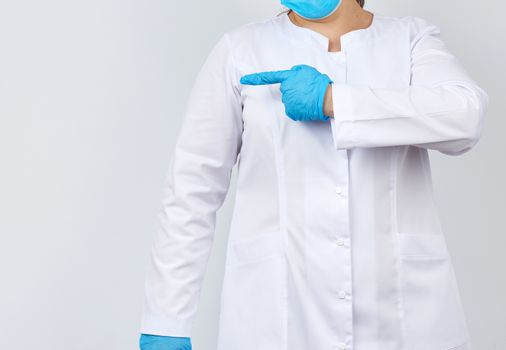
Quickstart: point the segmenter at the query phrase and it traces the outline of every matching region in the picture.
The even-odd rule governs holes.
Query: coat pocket
[[[468,338],[466,323],[456,280],[444,236],[439,234],[399,234],[400,266],[400,283],[404,320],[405,338],[408,350],[447,350],[466,342]]]
[[[222,291],[218,343],[218,350],[284,350],[285,294],[285,263],[281,232],[275,231],[258,235],[252,238],[231,242],[228,248],[226,265]]]

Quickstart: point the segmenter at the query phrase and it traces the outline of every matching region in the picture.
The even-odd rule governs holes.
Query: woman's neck
[[[340,36],[346,33],[354,30],[366,28],[371,25],[373,18],[373,14],[370,12],[365,10],[358,4],[356,0],[342,0],[342,2],[337,10],[328,17],[320,20],[308,20],[298,15],[292,10],[288,15],[292,22],[296,25],[310,29],[322,34],[329,39],[329,51],[341,51],[340,40]]]

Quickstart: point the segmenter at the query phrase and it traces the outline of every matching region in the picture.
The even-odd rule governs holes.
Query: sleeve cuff
[[[333,111],[334,117],[330,119],[331,129],[334,147],[336,149],[346,149],[354,147],[355,141],[352,114],[352,99],[351,88],[345,84],[334,84],[332,86]]]
[[[149,315],[144,315],[141,320],[140,333],[145,334],[179,337],[191,337],[192,324],[192,320],[177,319],[165,316]]]

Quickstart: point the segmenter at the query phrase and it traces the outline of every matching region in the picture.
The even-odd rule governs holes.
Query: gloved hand
[[[281,83],[280,88],[282,95],[282,102],[284,103],[287,116],[296,121],[328,120],[330,118],[325,116],[323,110],[325,95],[328,85],[334,82],[325,74],[321,74],[317,69],[307,65],[296,65],[289,70],[268,72],[256,73],[243,76],[240,80],[241,84],[250,85],[263,85]]]
[[[141,334],[139,341],[140,349],[143,350],[191,350],[192,348],[191,342],[190,338],[186,337],[159,336],[158,335]]]

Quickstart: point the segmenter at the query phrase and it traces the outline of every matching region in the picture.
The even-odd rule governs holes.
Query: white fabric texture
[[[452,265],[434,201],[428,150],[435,150],[453,156],[469,151],[479,140],[489,98],[443,44],[438,26],[416,16],[394,17],[375,13],[371,27],[348,32],[341,37],[341,52],[328,52],[328,39],[317,32],[294,25],[286,14],[240,26],[224,34],[214,47],[198,75],[187,104],[185,118],[172,155],[163,194],[162,206],[146,278],[141,333],[190,337],[214,234],[216,213],[227,195],[233,166],[238,166],[234,213],[230,229],[221,301],[218,350],[428,350],[471,349],[466,322]],[[309,64],[333,79],[334,118],[326,122],[296,122],[285,116],[279,85],[243,86],[239,81],[244,74],[288,69],[297,64]]]

